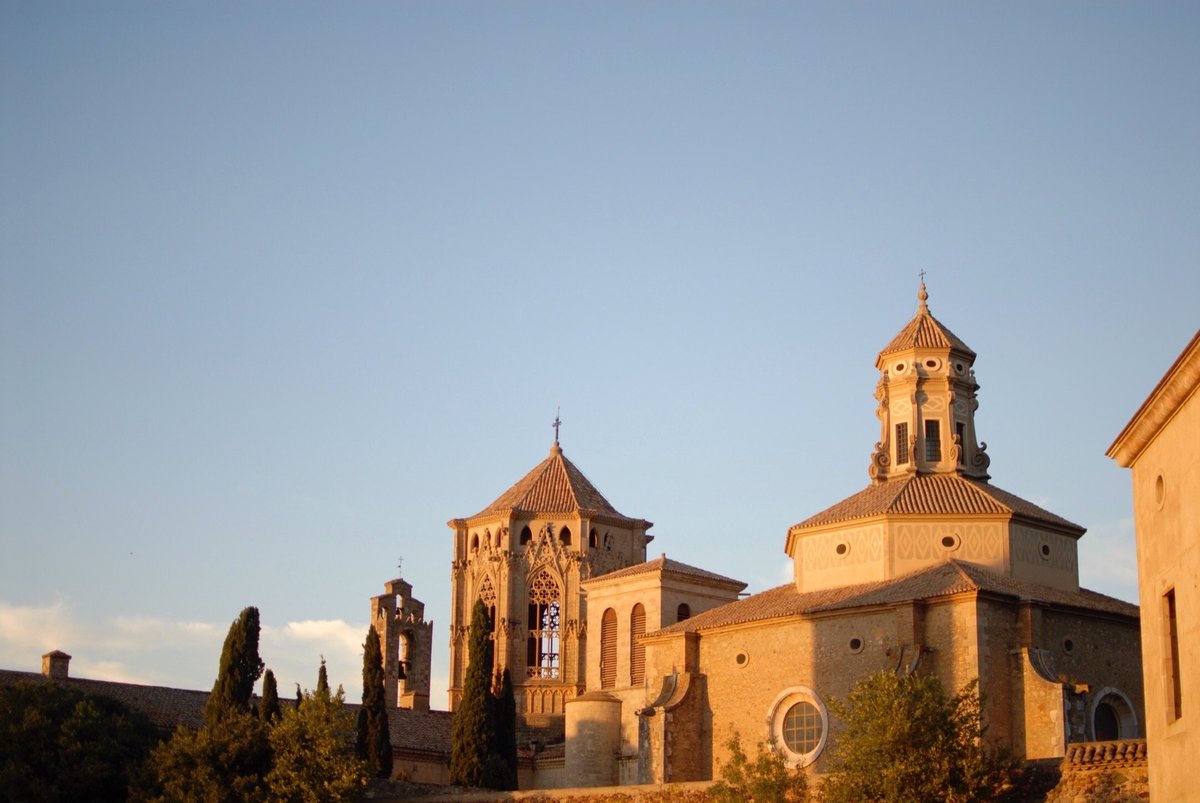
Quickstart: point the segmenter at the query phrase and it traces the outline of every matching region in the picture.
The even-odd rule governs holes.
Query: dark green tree
[[[378,631],[370,625],[363,648],[363,678],[362,705],[358,713],[356,747],[357,756],[364,761],[372,775],[385,778],[390,776],[393,764],[393,752],[390,740],[389,724],[385,693],[383,656]]]
[[[110,698],[88,694],[63,683],[28,682],[0,687],[0,800],[25,801],[118,801],[128,799],[130,786],[159,736],[147,717]]]
[[[331,695],[325,659],[321,655],[317,683],[314,695],[329,699]]]
[[[789,767],[782,754],[770,744],[761,741],[757,746],[756,755],[753,760],[747,756],[742,746],[740,736],[735,732],[726,743],[730,759],[720,767],[719,779],[709,790],[709,799],[715,803],[802,803],[808,799],[807,778],[803,769]]]
[[[516,790],[518,786],[517,718],[515,696],[509,668],[505,668],[501,676],[500,689],[496,701],[496,749],[505,770],[502,785],[498,787],[503,790]]]
[[[1013,785],[1015,762],[987,745],[981,720],[981,700],[974,680],[954,697],[947,697],[939,680],[935,676],[901,675],[884,671],[867,677],[855,685],[846,699],[830,701],[830,709],[845,722],[846,728],[838,738],[829,768],[830,772],[822,786],[823,800],[832,803],[871,801],[905,802],[944,801],[963,803],[1017,799],[1024,793]]]
[[[263,675],[263,687],[259,710],[259,718],[266,726],[281,719],[282,713],[275,676],[268,668]]]
[[[217,679],[205,707],[205,721],[210,727],[216,725],[231,713],[246,713],[251,710],[250,703],[255,683],[262,674],[264,667],[258,651],[260,628],[258,608],[252,606],[244,609],[229,629],[222,651]]]
[[[493,658],[489,619],[486,608],[478,599],[473,608],[469,634],[468,663],[465,674],[462,694],[452,720],[450,772],[450,783],[463,786],[476,787],[485,785],[485,768],[491,757],[493,766],[497,760],[495,710],[491,688]]]

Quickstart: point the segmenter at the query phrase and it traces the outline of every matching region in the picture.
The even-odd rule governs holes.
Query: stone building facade
[[[976,437],[975,353],[930,313],[923,284],[914,317],[878,355],[877,413],[882,433],[871,454],[868,487],[789,529],[783,547],[794,563],[793,582],[738,600],[739,583],[687,566],[673,572],[638,566],[584,583],[588,620],[586,695],[567,707],[566,775],[571,784],[679,782],[712,778],[727,757],[725,744],[733,733],[750,743],[773,739],[791,764],[822,770],[840,724],[829,715],[827,700],[845,696],[856,681],[877,670],[935,673],[951,691],[979,679],[989,740],[1027,759],[1062,757],[1069,742],[1134,738],[1145,732],[1137,607],[1078,587],[1078,548],[1083,528],[990,483],[987,449]],[[682,621],[670,622],[658,605],[660,627],[637,637],[625,611],[676,594],[681,574],[692,577],[694,595],[707,582],[711,603]],[[615,684],[606,677],[604,635],[594,624],[608,617],[616,625]],[[596,756],[612,755],[617,766],[598,771]],[[641,686],[618,686],[634,676],[637,661]],[[631,641],[644,648],[644,656],[623,647]]]
[[[1143,617],[1142,648],[1148,718],[1146,722],[1151,797],[1157,801],[1182,801],[1196,798],[1187,772],[1182,771],[1200,752],[1200,603],[1200,456],[1200,336],[1198,332],[1112,445],[1107,454],[1132,472],[1140,600]]]

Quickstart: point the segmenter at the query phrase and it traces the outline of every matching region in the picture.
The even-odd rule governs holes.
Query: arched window
[[[571,532],[569,528],[564,526],[559,530],[559,537],[560,541],[563,545],[568,546],[571,544]]]
[[[471,544],[471,551],[477,551],[479,547],[479,538],[477,533],[472,535]]]
[[[680,603],[677,608],[677,622],[683,622],[691,617],[690,606],[686,603]]]
[[[638,603],[633,608],[630,618],[630,679],[631,685],[638,685],[644,682],[645,666],[645,645],[639,641],[638,637],[644,634],[646,626],[645,610],[642,604]]]
[[[527,675],[531,678],[557,679],[559,674],[560,614],[560,591],[559,584],[550,573],[543,569],[529,582],[529,594],[528,617],[529,635],[527,641]]]
[[[1107,741],[1118,740],[1120,733],[1120,724],[1118,715],[1112,704],[1108,702],[1101,702],[1096,707],[1094,717],[1094,725],[1095,737],[1097,741]]]
[[[413,634],[411,630],[406,630],[401,633],[400,642],[400,651],[398,669],[398,681],[406,681],[411,661],[413,660]],[[405,690],[402,686],[402,691]]]
[[[525,526],[521,531],[520,536],[520,544],[524,545],[530,542],[532,538],[532,534],[531,530],[529,526]]]
[[[601,625],[601,644],[600,667],[601,688],[614,688],[616,679],[617,637],[617,617],[614,609],[610,608],[603,613]]]
[[[1091,705],[1091,716],[1092,736],[1095,741],[1108,741],[1137,737],[1138,726],[1132,703],[1124,693],[1112,687],[1106,687],[1097,693]]]

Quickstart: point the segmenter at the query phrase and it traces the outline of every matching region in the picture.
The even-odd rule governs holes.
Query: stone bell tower
[[[385,583],[386,593],[371,598],[371,621],[379,635],[384,661],[384,681],[386,705],[428,712],[430,704],[431,653],[433,622],[424,620],[424,604],[412,597],[412,585],[400,578]]]
[[[986,481],[989,462],[985,443],[977,442],[974,419],[978,387],[973,368],[976,355],[966,344],[930,314],[927,304],[928,294],[922,280],[918,295],[919,309],[905,328],[879,353],[875,365],[881,373],[875,395],[879,403],[877,415],[881,423],[881,437],[872,455],[869,473],[875,483],[914,474],[956,474]]]
[[[488,609],[494,641],[493,671],[510,670],[519,713],[529,725],[563,718],[566,703],[585,690],[587,612],[581,583],[589,578],[644,561],[651,522],[627,517],[618,512],[566,456],[556,438],[548,456],[491,504],[473,516],[447,522],[453,533],[450,709],[457,707],[468,662],[468,637],[472,610],[477,599]]]

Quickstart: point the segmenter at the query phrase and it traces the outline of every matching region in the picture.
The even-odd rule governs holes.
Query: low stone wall
[[[1069,745],[1061,765],[1061,779],[1046,797],[1046,803],[1132,803],[1149,799],[1147,756],[1145,740],[1122,740],[1105,742],[1079,743]]]
[[[454,787],[436,787],[412,785],[394,785],[389,788],[375,787],[369,797],[379,803],[397,803],[416,799],[422,803],[509,803],[513,801],[561,801],[565,803],[708,803],[707,791],[711,781],[658,785],[642,785],[594,788],[572,788],[503,792],[471,791]]]

